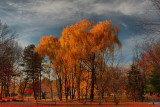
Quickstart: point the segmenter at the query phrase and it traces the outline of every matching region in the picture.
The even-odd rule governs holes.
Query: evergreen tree
[[[131,66],[131,70],[128,71],[128,80],[127,89],[127,93],[132,96],[132,97],[135,101],[139,99],[141,99],[143,102],[144,96],[145,84],[141,73],[139,69],[138,70],[137,66],[133,65]]]
[[[155,68],[150,72],[148,80],[147,89],[148,90],[153,93],[160,93],[160,71],[157,67],[157,69]]]
[[[31,45],[27,46],[24,50],[23,60],[25,67],[25,73],[26,73],[28,78],[32,80],[33,88],[34,95],[35,99],[37,99],[38,93],[41,89],[40,84],[41,79],[40,81],[41,76],[42,64],[43,57],[42,57],[37,53],[34,51],[35,47],[32,43]]]

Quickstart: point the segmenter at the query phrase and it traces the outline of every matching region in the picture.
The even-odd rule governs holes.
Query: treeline
[[[21,46],[18,44],[17,40],[16,40],[18,36],[16,32],[12,32],[6,24],[3,24],[0,20],[0,99],[12,96],[14,96],[19,93],[20,94],[23,96],[25,93],[26,88],[30,88],[33,90],[35,98],[36,98],[37,94],[40,93],[40,85],[42,66],[41,66],[43,58],[37,53],[34,52],[35,45],[30,45],[23,50]]]
[[[160,38],[158,37],[156,37],[148,40],[147,39],[142,43],[136,45],[134,51],[134,57],[133,64],[130,71],[129,72],[129,76],[130,74],[128,81],[132,81],[133,82],[129,82],[129,87],[133,87],[131,89],[135,91],[129,91],[134,94],[132,95],[136,100],[136,96],[141,96],[142,99],[144,96],[144,94],[149,93],[150,95],[154,94],[156,96],[160,96]],[[148,38],[150,38],[149,36]],[[134,82],[135,81],[137,82]]]
[[[146,93],[153,93],[157,94],[160,93],[159,81],[160,73],[159,69],[160,61],[160,44],[159,39],[151,43],[147,42],[136,46],[134,50],[134,59],[130,69],[128,69],[120,63],[122,61],[121,52],[121,43],[118,38],[118,30],[116,26],[112,26],[111,22],[108,21],[100,22],[96,25],[92,22],[86,20],[82,20],[73,25],[68,26],[63,29],[61,38],[59,39],[55,36],[45,36],[41,38],[40,43],[36,48],[34,45],[27,46],[23,51],[16,41],[16,33],[12,32],[8,29],[7,25],[0,23],[0,76],[1,94],[0,92],[1,99],[12,95],[19,94],[23,96],[28,93],[33,94],[35,99],[40,98],[40,99],[44,96],[44,92],[42,92],[42,87],[43,81],[47,81],[46,85],[50,90],[52,101],[53,99],[53,80],[56,84],[57,95],[60,101],[65,96],[66,101],[69,99],[76,99],[81,100],[82,98],[89,99],[92,101],[94,100],[94,96],[98,97],[100,100],[107,96],[113,95],[115,102],[118,102],[118,97],[121,95],[125,95],[132,98],[134,101],[141,100],[143,101]],[[47,58],[44,56],[48,56]]]

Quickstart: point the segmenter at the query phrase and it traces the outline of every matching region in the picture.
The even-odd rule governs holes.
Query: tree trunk
[[[92,75],[91,79],[92,77],[91,88],[91,92],[90,97],[91,103],[93,101],[94,97],[94,89],[95,77],[95,71],[96,70],[92,69]]]
[[[41,70],[40,72],[40,101],[41,99]]]
[[[78,95],[78,99],[80,102],[80,77],[78,76],[77,88],[79,89],[77,91]]]
[[[85,99],[87,100],[88,91],[89,79],[89,70],[88,72],[88,76],[86,89]]]
[[[49,79],[50,87],[51,95],[52,101],[53,103],[53,98],[52,87],[51,81]]]
[[[101,98],[104,99],[104,89],[102,87]]]
[[[74,76],[72,72],[72,99],[76,98],[75,97],[75,86],[73,85],[75,85],[74,81],[74,77],[76,77],[76,63],[75,66],[75,68],[74,71],[75,69]]]
[[[8,93],[7,90],[7,84],[6,82],[4,88],[5,92],[5,96],[6,98]]]
[[[66,103],[68,99],[68,96],[67,89],[68,91],[67,86],[67,77],[65,77],[65,91]]]
[[[33,75],[33,79],[32,77],[33,82],[33,86],[34,96],[35,100],[37,100],[36,96],[35,87],[34,74]]]
[[[67,76],[66,63],[65,65],[65,91],[66,103],[68,100],[68,87],[67,80]]]
[[[23,97],[25,90],[27,86],[28,80],[29,79],[27,75],[27,77],[25,81],[25,85],[23,89],[21,89],[22,91],[22,97]]]
[[[59,97],[60,101],[62,101],[62,87],[61,76],[59,79],[59,86],[60,84],[59,88],[60,86],[60,90]]]
[[[7,97],[11,96],[9,94],[9,84],[10,86],[9,81],[10,83],[9,72],[7,76],[8,77],[6,85],[6,97]]]
[[[59,75],[57,79],[56,80],[56,81],[57,93],[58,91],[57,95],[58,93],[58,97],[60,100],[60,87],[59,89],[60,85],[58,82],[59,78]]]
[[[77,85],[78,91],[77,89],[78,93],[77,91],[78,95],[78,99],[80,102],[80,82],[81,78],[80,80],[81,74],[81,70],[82,72],[81,67],[81,61],[80,64],[79,68],[80,66],[80,72],[79,70],[78,77]]]
[[[2,81],[1,87],[1,91],[0,100],[2,100],[3,88],[3,83]]]
[[[70,94],[70,100],[72,98],[71,91],[71,79],[67,80],[69,81],[68,90],[68,94]]]
[[[74,99],[74,83],[73,72],[72,74],[72,92],[71,90],[72,98],[70,99]]]
[[[95,54],[93,52],[91,59],[91,73],[92,71],[91,80],[92,78],[91,85],[91,91],[90,98],[91,102],[93,102],[94,96],[94,91],[95,77],[95,61],[94,63],[95,58]]]
[[[59,100],[62,101],[62,89],[61,76],[58,75],[58,74],[57,72],[57,76],[59,78],[56,79],[56,83],[58,95]],[[58,72],[61,72],[61,68],[60,71]]]

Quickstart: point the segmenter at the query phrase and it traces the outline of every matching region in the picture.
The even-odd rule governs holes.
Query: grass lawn
[[[80,104],[74,103],[66,103],[68,104],[64,103],[57,103],[56,105],[53,103],[38,103],[38,106],[37,103],[29,102],[2,102],[4,103],[0,103],[0,107],[48,107],[55,106],[60,107],[58,106],[63,107],[90,107],[88,106],[95,107],[160,107],[160,104],[159,106],[157,105],[149,105],[140,103],[136,103],[130,102],[131,103],[127,102],[119,103],[120,104],[116,105],[113,103],[105,103],[101,105],[97,104],[99,103],[94,103],[90,104],[88,103],[85,105],[78,103]]]

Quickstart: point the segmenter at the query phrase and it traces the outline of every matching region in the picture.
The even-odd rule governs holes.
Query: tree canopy
[[[99,24],[94,25],[94,22],[85,20],[82,20],[73,25],[67,26],[67,27],[63,29],[61,38],[58,41],[58,38],[54,36],[46,36],[41,38],[40,43],[36,48],[35,51],[39,53],[40,55],[45,56],[45,55],[49,56],[50,61],[53,63],[53,67],[59,76],[63,76],[66,78],[65,81],[65,85],[66,95],[68,92],[68,80],[69,82],[67,75],[71,75],[73,73],[73,69],[74,69],[76,73],[78,69],[79,74],[77,77],[77,81],[80,81],[80,76],[82,75],[82,71],[86,70],[90,72],[91,72],[91,76],[92,80],[91,84],[91,92],[90,96],[92,101],[93,101],[94,94],[95,76],[98,61],[97,58],[100,58],[102,54],[109,55],[106,53],[113,51],[114,47],[118,46],[120,50],[121,46],[121,43],[118,38],[118,31],[117,26],[112,27],[112,26],[111,22],[107,21],[97,23]],[[80,88],[80,83],[78,82],[79,83],[78,87]],[[80,94],[80,92],[77,93]]]

